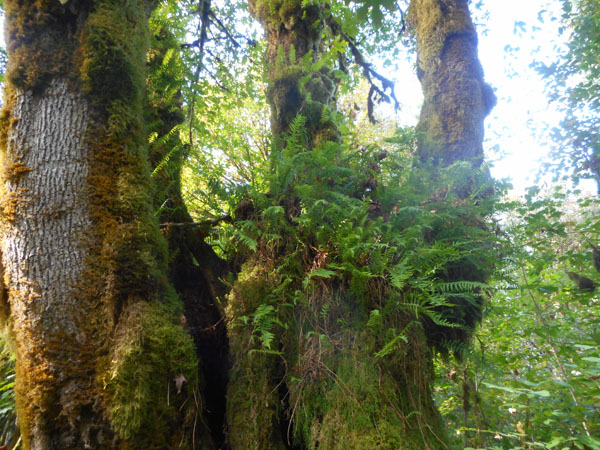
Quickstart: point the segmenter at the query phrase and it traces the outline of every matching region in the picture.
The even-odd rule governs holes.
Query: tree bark
[[[17,406],[24,447],[30,449],[112,448],[166,448],[196,441],[194,419],[198,409],[193,400],[198,390],[197,363],[192,340],[179,323],[183,308],[167,279],[167,252],[149,198],[151,187],[143,117],[146,53],[148,45],[147,19],[154,5],[152,1],[113,2],[107,0],[72,2],[17,0],[5,2],[9,59],[0,145],[2,221],[0,227],[2,261],[7,298],[4,306],[17,352]]]
[[[447,282],[466,281],[486,283],[493,270],[495,255],[491,255],[493,239],[484,237],[476,242],[475,235],[483,236],[488,232],[481,217],[493,213],[493,183],[488,169],[482,165],[484,159],[483,144],[485,119],[496,103],[496,98],[492,88],[485,82],[477,51],[478,37],[471,19],[467,0],[413,0],[410,5],[409,18],[415,33],[417,46],[417,74],[421,82],[424,100],[417,129],[417,155],[421,167],[433,174],[434,179],[439,180],[444,169],[456,163],[466,163],[468,168],[455,167],[450,180],[433,194],[431,202],[439,202],[441,197],[466,210],[454,224],[440,223],[431,228],[427,238],[431,243],[443,236],[447,239],[460,239],[460,234],[450,237],[464,227],[470,227],[474,238],[471,255],[444,265],[437,277]],[[482,316],[483,298],[478,294],[474,299],[466,300],[459,296],[449,299],[451,305],[437,308],[439,312],[458,328],[440,327],[430,322],[425,324],[429,343],[443,350],[446,343],[454,341],[467,342]]]
[[[287,2],[252,0],[249,2],[250,12],[264,27],[267,44],[265,71],[269,81],[267,96],[271,109],[271,121],[273,136],[280,136],[288,132],[291,122],[301,113],[307,120],[306,127],[313,146],[328,139],[335,140],[339,139],[337,131],[331,122],[321,121],[323,109],[335,107],[335,96],[337,84],[330,70],[326,66],[317,72],[309,66],[322,58],[322,36],[325,16],[330,13],[319,4],[310,4],[303,7],[300,0],[292,0]],[[310,79],[305,83],[301,83],[301,78],[308,75]]]
[[[180,139],[180,134],[174,131],[184,120],[180,90],[184,81],[180,74],[179,43],[166,28],[153,30],[153,37],[148,59],[149,72],[148,81],[149,108],[147,122],[156,125],[149,131],[157,136],[149,147],[150,161],[153,169],[154,202],[169,249],[169,279],[183,302],[185,309],[185,326],[194,340],[198,357],[201,362],[199,374],[203,387],[200,391],[202,410],[198,425],[203,437],[200,449],[220,448],[224,445],[225,395],[230,363],[225,323],[220,302],[228,290],[222,280],[231,270],[228,263],[220,258],[205,241],[209,233],[208,227],[200,227],[195,224],[182,197],[181,173],[188,148]],[[171,55],[166,64],[165,57],[169,51]]]

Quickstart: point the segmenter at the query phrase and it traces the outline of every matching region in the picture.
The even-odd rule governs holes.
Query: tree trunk
[[[416,33],[418,62],[417,71],[423,89],[424,101],[418,126],[418,151],[422,161],[431,158],[445,166],[457,161],[469,161],[478,167],[483,161],[483,150],[484,120],[496,103],[496,98],[491,87],[483,81],[483,71],[477,55],[477,34],[473,25],[468,8],[468,0],[412,0],[410,7],[410,19]]]
[[[417,74],[421,82],[424,99],[417,130],[417,156],[421,162],[419,166],[433,174],[433,178],[439,181],[444,170],[455,163],[465,163],[462,168],[458,164],[429,200],[434,203],[443,197],[447,203],[453,202],[455,207],[465,210],[455,223],[448,224],[441,221],[430,229],[427,238],[430,243],[441,238],[447,240],[460,240],[463,227],[468,226],[473,236],[470,255],[444,265],[444,270],[437,275],[446,282],[468,281],[486,284],[493,269],[497,255],[490,255],[493,245],[482,218],[494,212],[493,181],[483,161],[484,120],[496,103],[496,97],[491,87],[484,82],[483,71],[477,52],[478,37],[470,16],[467,0],[412,0],[408,15],[417,40]],[[469,300],[459,296],[449,299],[450,306],[439,307],[438,311],[458,328],[441,327],[429,322],[424,323],[430,344],[442,349],[453,341],[466,342],[482,317],[483,299],[480,294]]]
[[[183,302],[185,309],[185,326],[194,340],[198,357],[201,362],[200,368],[202,411],[198,426],[203,431],[201,449],[222,448],[224,441],[225,396],[229,367],[228,343],[222,309],[218,306],[228,290],[222,280],[231,270],[226,262],[219,258],[205,240],[208,235],[208,227],[195,225],[182,198],[181,172],[188,149],[182,142],[176,128],[185,120],[182,110],[180,90],[184,81],[178,55],[180,43],[165,29],[153,30],[153,37],[148,59],[149,70],[148,83],[149,104],[147,122],[155,125],[149,132],[157,134],[149,150],[151,164],[153,168],[154,202],[169,248],[169,279]],[[165,55],[172,54],[165,64]]]
[[[2,207],[1,246],[9,325],[17,350],[17,406],[24,447],[33,449],[108,448],[170,448],[197,440],[197,363],[193,342],[180,324],[183,308],[167,279],[167,246],[160,233],[149,197],[151,186],[143,116],[146,54],[148,46],[147,20],[154,2],[139,0],[128,2],[97,1],[72,2],[17,0],[5,2],[9,59],[2,124],[1,149],[2,160],[1,189]]]

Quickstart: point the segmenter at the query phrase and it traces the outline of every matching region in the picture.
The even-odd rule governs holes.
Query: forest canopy
[[[535,130],[552,149],[539,169],[538,181],[519,197],[506,181],[493,179],[484,150],[485,118],[508,98],[486,82],[478,52],[479,34],[495,26],[483,3],[464,0],[361,1],[257,0],[224,2],[216,0],[4,0],[6,47],[2,54],[4,97],[0,123],[0,313],[3,325],[0,371],[0,444],[3,448],[238,449],[600,449],[600,238],[599,208],[600,5],[594,0],[553,0],[533,24],[515,21],[515,30],[537,32],[547,20],[558,23],[560,46],[550,59],[528,61],[546,86],[548,106],[562,118],[546,130]],[[408,60],[422,88],[423,100],[418,120],[406,127],[397,117],[405,93],[395,74]],[[592,194],[577,184],[587,180],[599,186]]]

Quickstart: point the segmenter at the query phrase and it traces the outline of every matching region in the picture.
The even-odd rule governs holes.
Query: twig
[[[208,13],[213,20],[226,35],[233,44],[236,49],[242,47],[229,30],[223,23],[215,14],[212,10]],[[257,44],[255,40],[240,34],[235,37],[240,37],[245,39],[250,46],[255,47]]]
[[[363,74],[369,83],[370,87],[367,103],[368,116],[371,123],[378,123],[374,116],[374,106],[375,102],[379,103],[383,101],[387,103],[393,103],[395,111],[400,108],[400,104],[395,94],[395,87],[393,82],[389,79],[380,74],[373,68],[373,64],[365,60],[354,39],[344,32],[338,22],[331,15],[325,20],[334,35],[338,35],[346,41],[354,58],[355,63],[362,68]],[[404,24],[404,21],[402,10],[400,10],[402,14],[402,20]],[[379,82],[378,86],[375,80]]]
[[[199,222],[182,222],[180,223],[168,222],[160,224],[160,229],[163,229],[179,227],[179,228],[186,227],[192,227],[213,226],[223,222],[232,223],[232,217],[228,215],[226,216],[220,217]]]
[[[199,53],[198,64],[194,75],[193,86],[198,84],[199,79],[203,64],[204,46],[207,36],[207,31],[209,24],[208,15],[211,5],[211,0],[200,0],[199,2],[198,11],[201,12],[201,19],[196,30],[200,35],[198,42]],[[192,96],[188,110],[189,130],[189,144],[192,145],[193,141],[193,121],[195,114],[195,108],[197,93],[195,87],[192,91]]]

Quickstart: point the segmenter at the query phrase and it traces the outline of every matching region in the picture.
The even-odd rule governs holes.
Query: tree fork
[[[253,343],[252,327],[241,325],[240,319],[251,317],[270,294],[278,289],[277,256],[267,255],[263,257],[259,251],[244,266],[228,298],[227,313],[233,362],[228,394],[228,442],[234,450],[243,449],[325,448],[333,450],[347,448],[447,448],[442,424],[431,397],[432,359],[423,332],[415,318],[408,314],[389,327],[406,330],[407,342],[393,357],[378,360],[374,355],[378,346],[350,324],[361,320],[366,303],[376,304],[384,299],[350,298],[349,288],[342,283],[323,280],[322,289],[316,288],[309,305],[296,305],[286,317],[287,323],[273,330],[276,355],[261,351],[260,346]],[[250,4],[252,13],[264,27],[268,45],[266,73],[270,83],[268,90],[273,135],[284,140],[294,119],[300,114],[306,118],[307,152],[328,141],[340,142],[335,123],[322,123],[318,114],[315,121],[310,114],[316,109],[335,108],[335,80],[331,88],[321,92],[321,75],[317,72],[301,90],[298,81],[309,76],[297,62],[310,52],[313,63],[321,56],[321,36],[325,22],[320,5],[312,4],[303,9],[301,1],[255,1]],[[331,327],[335,342],[331,351],[322,349],[319,333]],[[331,305],[334,317],[321,317],[317,312],[322,310]],[[283,201],[289,215],[294,197],[291,192]],[[294,280],[291,285],[300,287],[300,280]],[[378,292],[383,297],[388,293]]]

